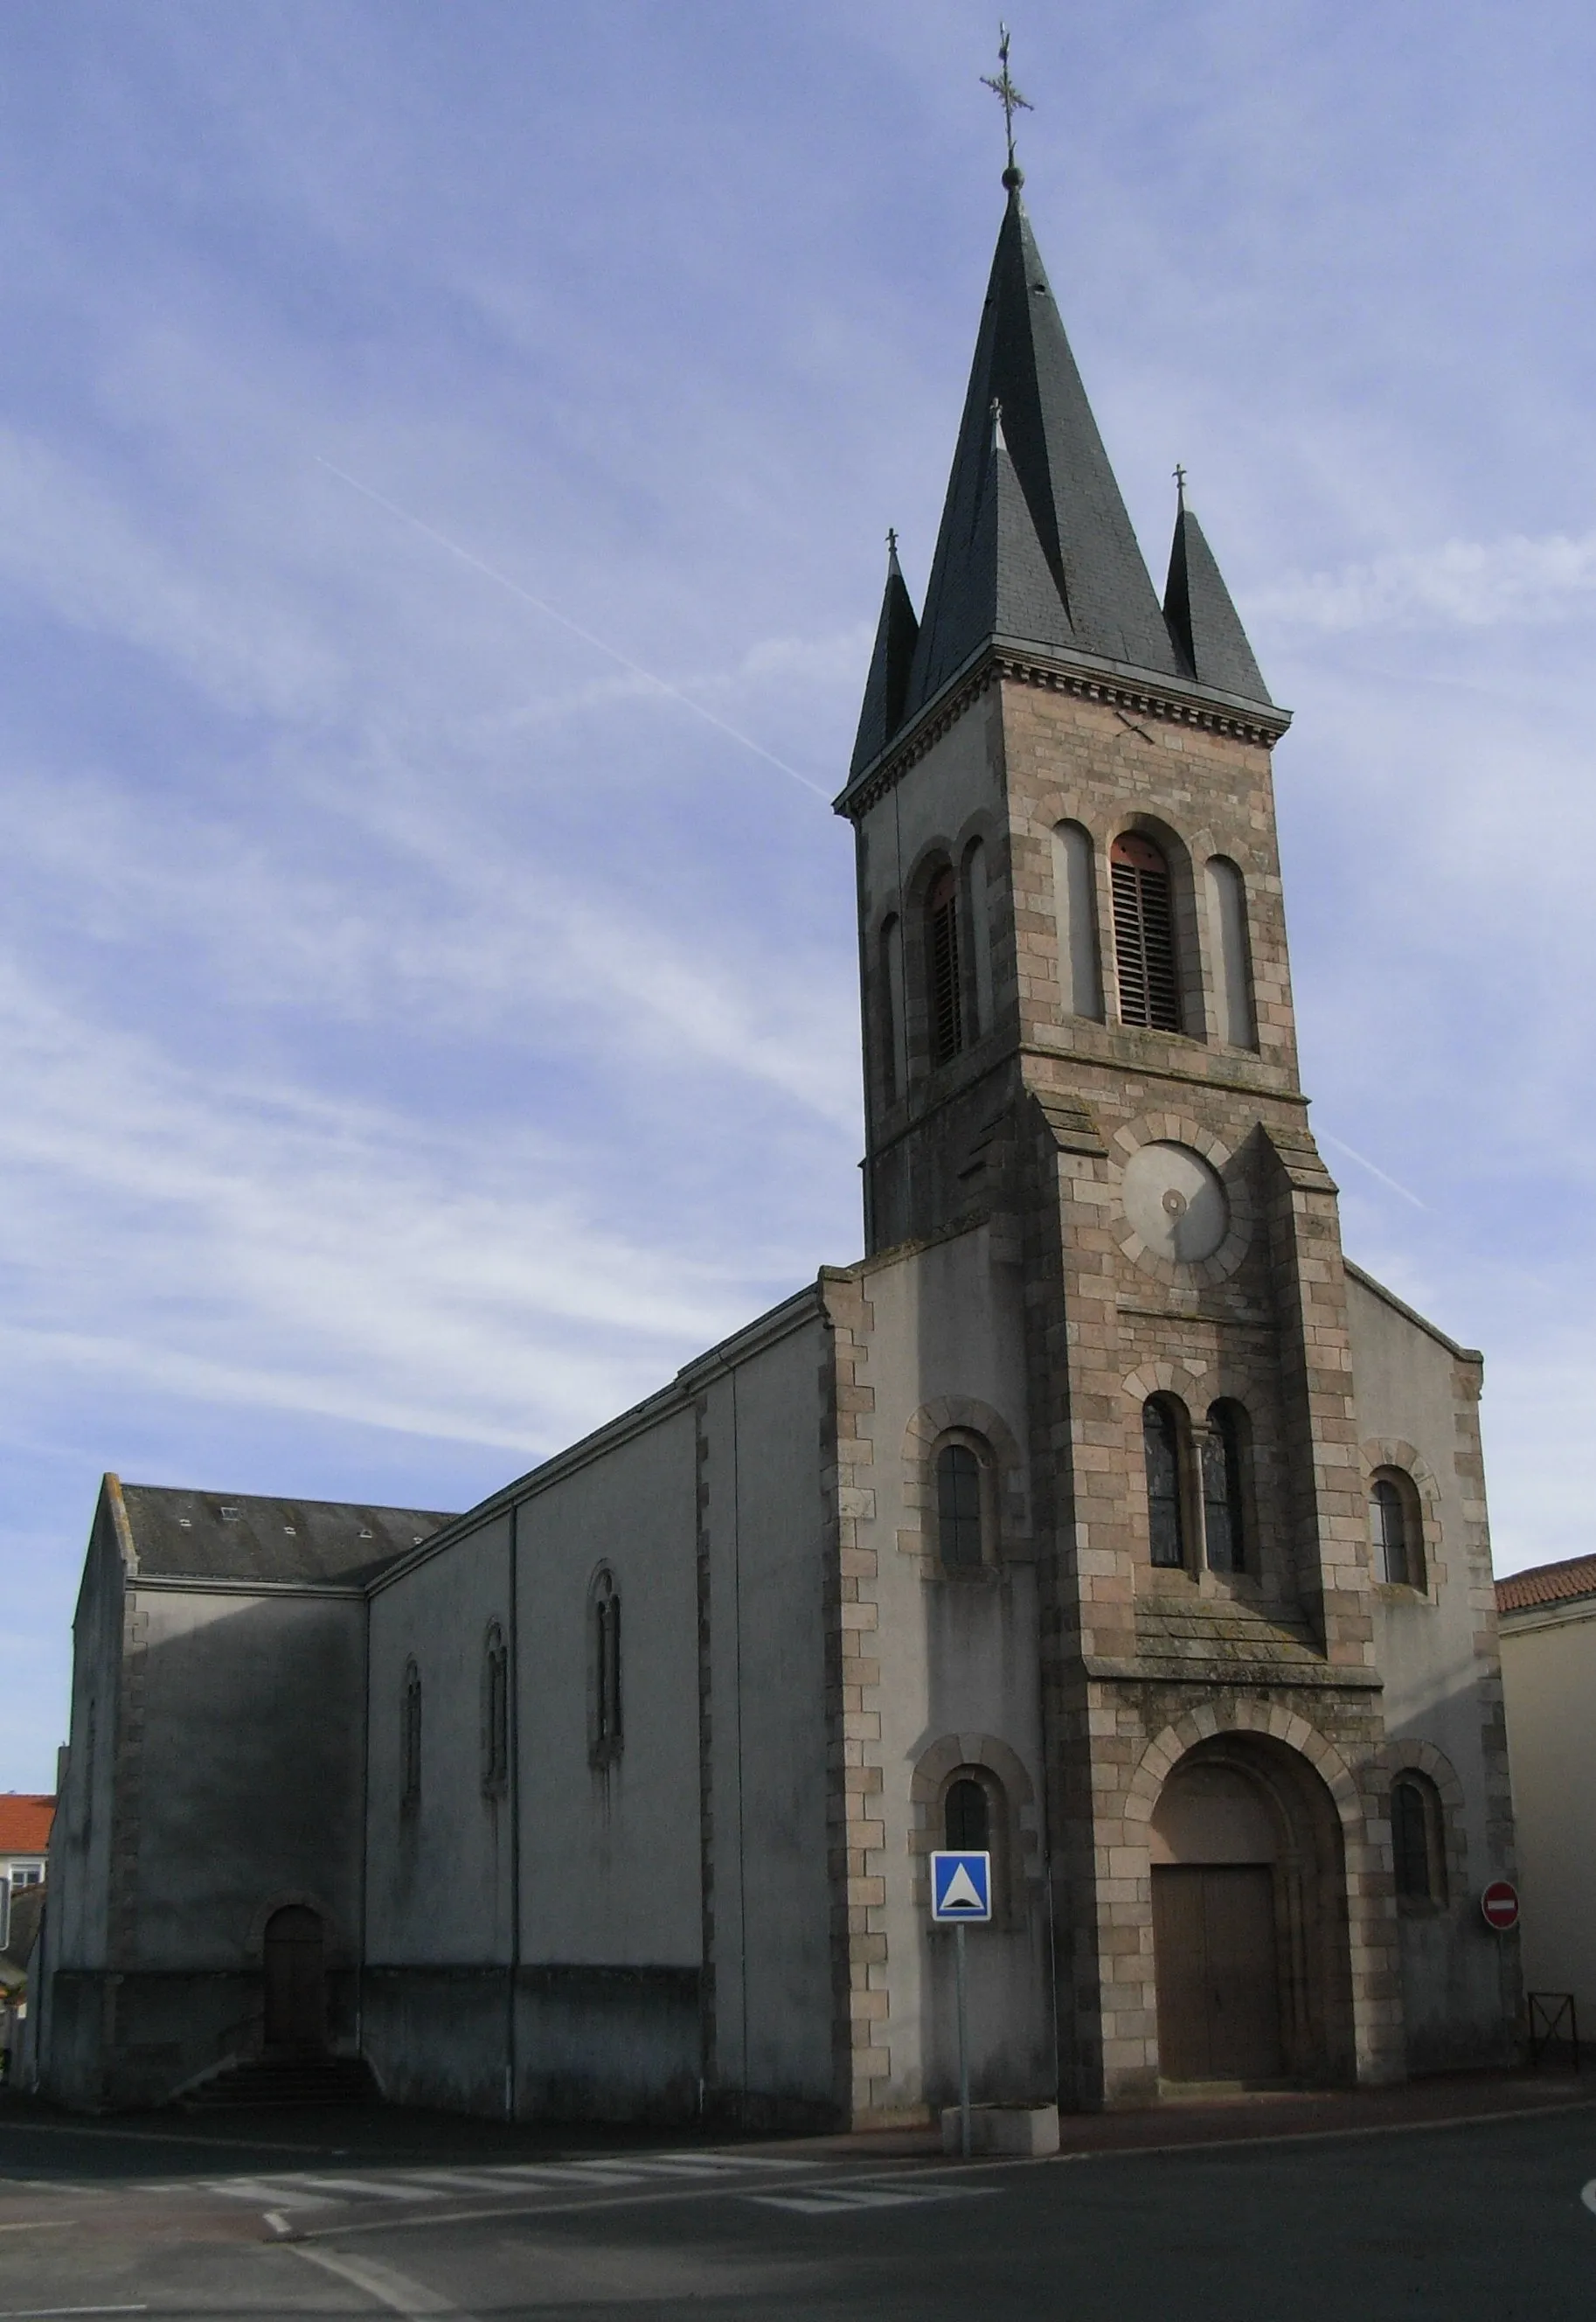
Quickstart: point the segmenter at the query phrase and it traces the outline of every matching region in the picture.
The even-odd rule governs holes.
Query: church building
[[[1161,605],[1103,450],[1012,169],[927,590],[918,617],[893,556],[841,812],[855,828],[866,1104],[865,1257],[817,1277],[624,1415],[459,1517],[105,1484],[78,1602],[70,1743],[51,1852],[40,2043],[41,2085],[78,2106],[155,2102],[274,2069],[369,2070],[392,2099],[514,2116],[859,2126],[922,2120],[956,2089],[953,1935],[928,1924],[928,1855],[944,1845],[990,1852],[996,1915],[966,1933],[973,2095],[990,2104],[1124,2107],[1196,2086],[1380,2082],[1514,2052],[1517,1947],[1483,1924],[1479,1890],[1512,1869],[1512,1826],[1478,1414],[1482,1364],[1348,1261],[1299,1080],[1271,765],[1285,731],[1202,531],[1182,495]]]

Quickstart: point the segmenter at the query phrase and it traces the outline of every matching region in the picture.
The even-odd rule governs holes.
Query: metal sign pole
[[[966,2010],[965,1955],[965,1924],[961,1921],[954,1927],[955,1943],[956,1997],[961,2117],[961,2147],[962,2158],[967,2161],[971,2157],[971,2131]]]

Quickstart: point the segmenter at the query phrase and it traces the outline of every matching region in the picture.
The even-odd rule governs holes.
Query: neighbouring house
[[[1314,1141],[1299,1074],[1271,754],[1286,732],[1194,511],[1180,498],[1162,602],[1130,529],[1012,169],[937,541],[919,613],[892,556],[853,761],[835,805],[854,833],[864,1052],[864,1245],[626,1412],[458,1517],[104,1483],[77,1613],[71,1731],[45,1924],[41,2085],[78,2105],[151,2102],[255,2057],[359,2054],[394,2098],[512,2115],[880,2124],[924,2119],[956,2089],[953,1939],[927,1924],[928,1854],[945,1844],[991,1855],[995,1916],[968,1934],[971,2082],[980,2102],[1120,2106],[1218,2084],[1369,2082],[1509,2058],[1518,2037],[1517,1943],[1482,1924],[1480,1888],[1513,1870],[1513,1835],[1478,1412],[1482,1362],[1343,1257],[1336,1187]]]
[[[1573,1995],[1582,2043],[1596,2038],[1596,1556],[1586,1555],[1521,1571],[1497,1582],[1496,1594],[1518,1845],[1523,1973],[1527,1990],[1540,1996]]]
[[[54,1796],[7,1792],[0,1794],[0,1951],[9,1947],[9,1920],[13,1897],[44,1881],[56,1803]]]

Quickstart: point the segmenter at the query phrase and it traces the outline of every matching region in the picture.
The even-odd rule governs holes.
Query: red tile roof
[[[1534,1568],[1505,1577],[1495,1584],[1499,1614],[1529,1608],[1596,1595],[1596,1554]]]
[[[47,1851],[56,1802],[52,1796],[31,1794],[0,1793],[0,1855],[42,1855]]]

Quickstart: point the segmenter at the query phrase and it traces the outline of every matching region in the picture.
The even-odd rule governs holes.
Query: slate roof
[[[315,1503],[125,1484],[120,1487],[141,1571],[157,1576],[284,1583],[357,1585],[452,1520],[449,1513],[339,1503]]]
[[[892,556],[849,777],[852,782],[984,644],[998,639],[1053,653],[1084,654],[1145,675],[1272,706],[1235,608],[1196,518],[1183,507],[1177,520],[1166,603],[1161,607],[1102,443],[1017,185],[1011,187],[992,265],[922,617],[918,620]]]
[[[850,771],[852,777],[880,754],[902,723],[919,626],[900,569],[895,544],[889,549],[888,575]]]
[[[1495,1582],[1498,1613],[1512,1612],[1596,1595],[1596,1555],[1575,1558],[1522,1571]]]
[[[1266,705],[1271,699],[1238,615],[1196,517],[1182,500],[1176,520],[1163,608],[1172,635],[1193,675],[1201,685]]]
[[[1084,390],[1018,189],[1013,188],[999,234],[905,708],[913,716],[982,642],[994,634],[1045,644],[1058,643],[1175,680],[1183,675]]]
[[[56,1803],[54,1796],[34,1794],[0,1793],[0,1858],[14,1855],[39,1856],[47,1852]]]

